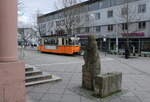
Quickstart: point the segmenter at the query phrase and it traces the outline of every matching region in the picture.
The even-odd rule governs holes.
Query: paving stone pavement
[[[25,61],[26,63],[31,64],[37,66],[40,70],[56,75],[60,76],[63,80],[61,81],[50,83],[39,85],[28,87],[27,88],[27,97],[28,101],[26,102],[150,102],[150,58],[138,57],[133,57],[129,59],[124,59],[123,56],[110,55],[104,56],[103,52],[101,55],[102,73],[116,71],[123,72],[123,75],[122,92],[112,96],[103,99],[97,98],[92,96],[92,92],[81,88],[81,73],[83,62],[82,56],[70,56],[62,55],[50,54],[40,53],[34,50],[25,50],[24,53],[24,57],[21,57],[21,54],[19,54],[21,59]]]

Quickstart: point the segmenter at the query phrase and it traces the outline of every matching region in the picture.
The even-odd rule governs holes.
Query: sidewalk
[[[30,87],[27,88],[27,97],[31,100],[27,102],[150,102],[150,58],[139,57],[135,58],[125,59],[121,56],[110,55],[104,56],[102,53],[101,55],[102,73],[107,72],[118,71],[123,73],[123,79],[122,92],[104,99],[96,98],[92,96],[92,92],[86,90],[81,88],[82,76],[81,78],[82,73],[81,72],[84,61],[83,62],[82,56],[68,56],[51,54],[47,54],[39,53],[35,51],[31,51],[27,50],[26,52],[25,50],[26,57],[25,55],[24,60],[29,64],[30,64],[34,65],[38,67],[43,71],[54,74],[60,76],[63,80],[58,82],[39,85]]]

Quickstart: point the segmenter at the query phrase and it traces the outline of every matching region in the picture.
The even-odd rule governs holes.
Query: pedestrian
[[[128,59],[129,57],[129,50],[127,46],[125,49],[125,59]]]

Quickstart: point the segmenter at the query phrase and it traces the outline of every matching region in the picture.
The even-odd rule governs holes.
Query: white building
[[[82,38],[82,42],[88,34],[95,34],[98,42],[99,48],[104,49],[106,46],[108,51],[113,50],[124,49],[125,44],[127,39],[129,39],[129,44],[131,48],[131,50],[134,46],[136,52],[140,52],[142,50],[146,50],[150,51],[150,28],[149,30],[150,24],[150,0],[88,0],[90,1],[83,2],[74,6],[69,7],[65,9],[63,9],[41,16],[38,18],[38,22],[40,27],[40,32],[41,36],[56,34],[59,29],[58,30],[58,25],[61,26],[61,30],[62,30],[65,23],[63,12],[72,8],[79,8],[81,12],[75,13],[75,14],[78,19],[78,24],[80,24],[73,29],[72,28],[73,35],[76,35]],[[106,42],[102,39],[106,38]],[[64,28],[64,32],[66,31]]]
[[[26,45],[32,45],[30,44],[34,45],[37,45],[38,43],[38,38],[37,33],[34,29],[30,28],[18,28],[18,40],[19,44],[24,43]]]

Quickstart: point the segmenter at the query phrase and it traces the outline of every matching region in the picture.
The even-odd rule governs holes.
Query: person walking
[[[128,59],[129,57],[129,48],[127,46],[125,49],[125,59]]]

